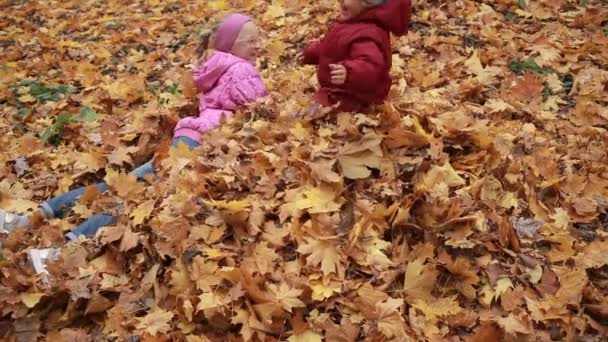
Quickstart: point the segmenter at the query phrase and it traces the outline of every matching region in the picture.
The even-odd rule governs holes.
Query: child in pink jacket
[[[260,41],[257,29],[249,17],[239,14],[235,14],[226,18],[223,23],[211,37],[214,51],[208,59],[194,70],[194,80],[200,94],[199,114],[197,118],[184,118],[178,123],[174,133],[175,137],[187,137],[196,141],[200,141],[202,133],[219,125],[222,117],[230,118],[235,110],[240,106],[254,101],[258,98],[266,95],[266,89],[260,75],[255,67],[255,62],[260,46]]]
[[[260,39],[257,27],[249,16],[241,14],[232,14],[224,18],[220,25],[203,37],[199,51],[200,55],[193,73],[193,78],[199,92],[199,116],[181,119],[174,131],[173,147],[182,142],[191,148],[198,146],[205,132],[220,125],[222,117],[230,118],[238,107],[250,103],[267,94],[265,86],[255,66],[255,61],[260,51]],[[63,216],[87,189],[83,187],[43,202],[35,215],[46,219]],[[66,235],[67,240],[72,240],[81,235],[92,236],[102,227],[116,222],[116,218],[106,212],[91,217]],[[0,237],[21,226],[26,227],[31,226],[32,217],[10,213],[0,209]],[[58,254],[58,249],[29,249],[29,257],[37,273],[45,272],[45,260]],[[140,179],[155,172],[151,161],[150,161],[130,172]],[[109,189],[104,182],[94,185],[102,192]],[[211,51],[207,53],[209,46]]]

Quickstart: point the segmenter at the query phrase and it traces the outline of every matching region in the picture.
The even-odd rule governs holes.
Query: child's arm
[[[315,65],[318,64],[319,60],[320,52],[320,41],[316,41],[305,48],[303,52],[301,64],[311,64]]]
[[[348,59],[340,63],[346,68],[347,74],[343,87],[353,89],[360,91],[368,91],[373,90],[377,87],[377,83],[382,75],[386,72],[387,65],[386,58],[377,44],[372,41],[364,40],[352,43]]]
[[[248,78],[239,81],[232,86],[230,90],[230,97],[233,102],[238,106],[248,104],[256,101],[257,98],[265,95],[265,89],[258,79],[252,78]]]
[[[242,70],[235,69],[235,75],[238,75],[237,81],[230,86],[227,93],[229,100],[237,106],[248,104],[256,101],[260,97],[265,96],[267,93],[266,88],[261,78],[257,72],[253,72],[249,66]]]

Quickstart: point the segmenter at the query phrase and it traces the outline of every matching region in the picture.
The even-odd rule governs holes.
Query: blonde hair
[[[209,47],[213,45],[214,37],[221,24],[218,22],[213,24],[210,28],[204,29],[200,32],[199,44],[195,51],[197,58],[206,58],[208,54]]]

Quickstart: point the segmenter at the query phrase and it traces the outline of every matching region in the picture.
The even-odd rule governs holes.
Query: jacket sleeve
[[[309,45],[304,49],[301,62],[303,64],[311,64],[315,65],[319,63],[319,60],[321,44],[320,40],[315,42]]]
[[[352,89],[358,91],[371,91],[375,89],[379,80],[381,79],[382,75],[386,73],[387,66],[386,58],[379,47],[374,41],[366,39],[354,42],[351,46],[349,56],[346,60],[341,63],[347,68],[347,79],[343,87],[348,89]]]
[[[231,85],[228,90],[229,100],[237,106],[248,104],[254,102],[259,98],[267,95],[267,92],[264,83],[259,75],[251,75],[240,79]]]

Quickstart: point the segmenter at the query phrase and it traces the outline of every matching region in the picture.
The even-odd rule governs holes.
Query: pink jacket
[[[254,65],[247,61],[228,53],[218,51],[214,51],[209,59],[193,71],[194,81],[200,93],[199,116],[183,118],[178,123],[174,132],[174,137],[185,136],[199,142],[203,133],[220,125],[222,116],[228,119],[239,106],[253,102],[258,98],[267,95],[266,87]]]

